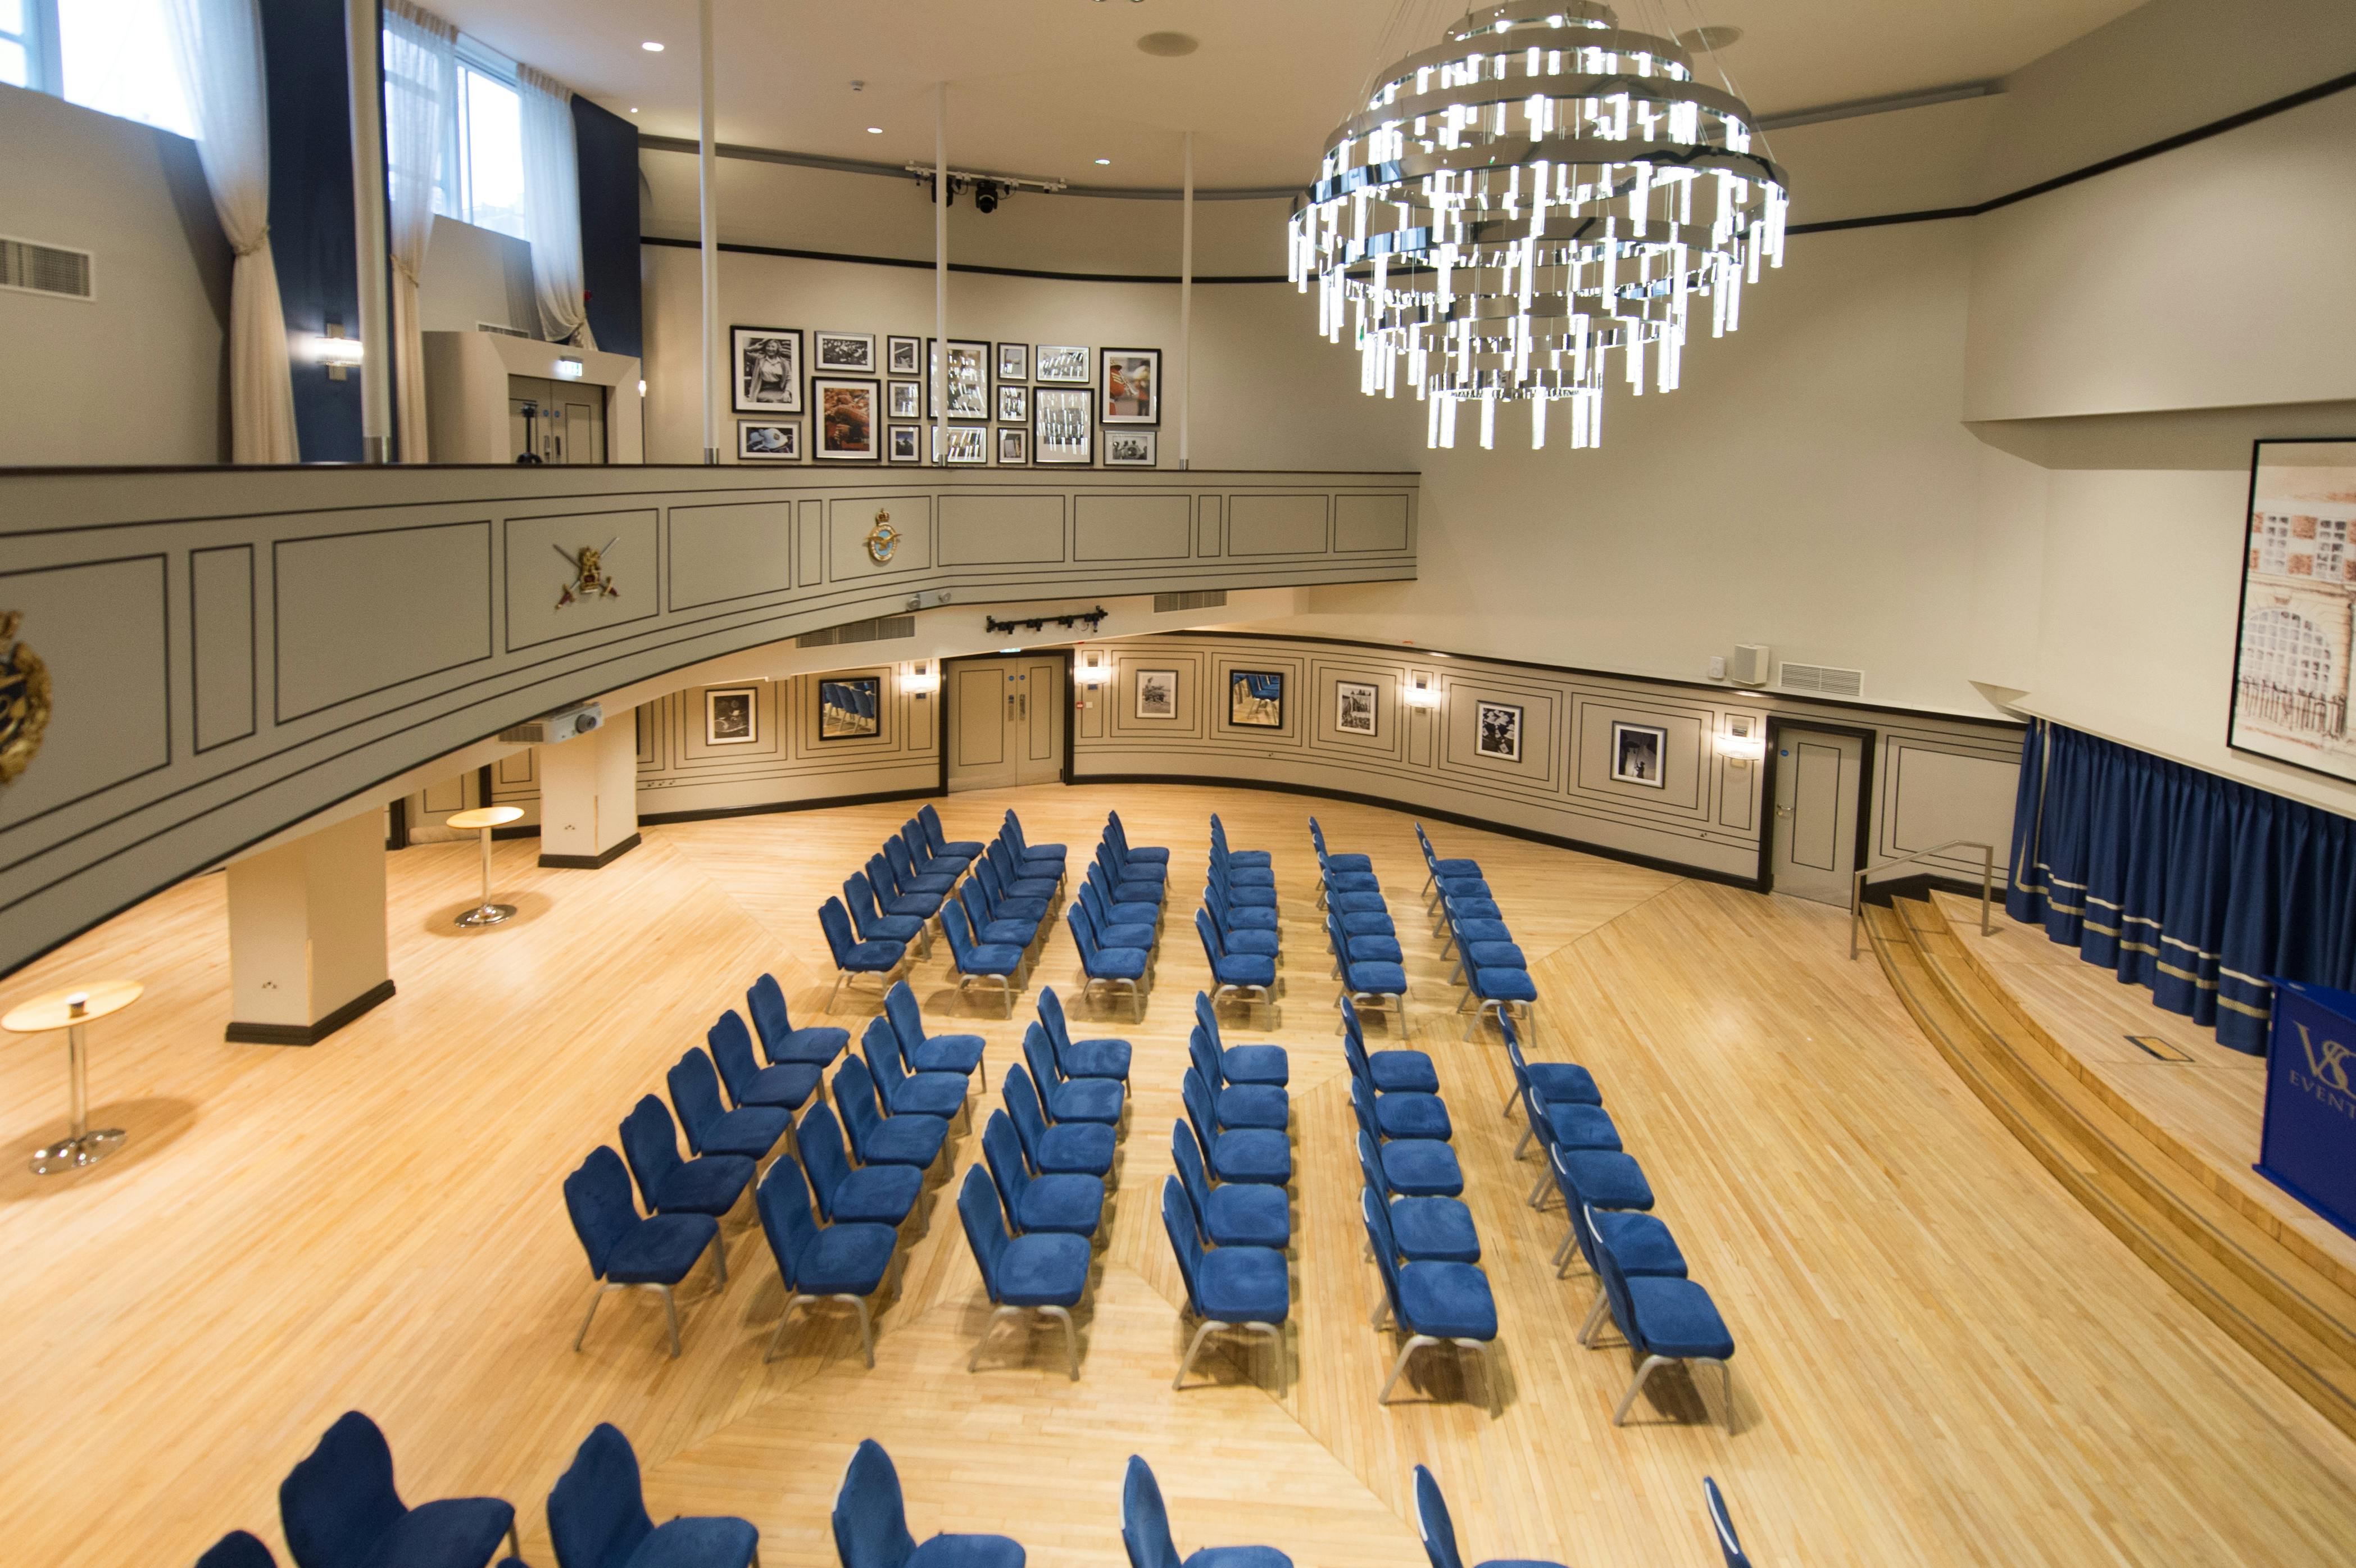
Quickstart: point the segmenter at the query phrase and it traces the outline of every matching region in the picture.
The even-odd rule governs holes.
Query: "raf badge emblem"
[[[616,536],[601,548],[583,547],[577,553],[568,552],[560,546],[552,546],[574,569],[575,577],[564,589],[556,607],[561,608],[581,599],[618,596],[618,590],[602,560],[618,539]]]
[[[19,611],[0,612],[0,642],[7,645],[0,653],[0,786],[13,782],[23,773],[39,749],[51,711],[51,682],[45,662],[16,635],[23,618]]]
[[[865,539],[865,546],[872,559],[878,563],[888,562],[905,536],[893,526],[888,510],[879,509],[875,515],[873,526]]]

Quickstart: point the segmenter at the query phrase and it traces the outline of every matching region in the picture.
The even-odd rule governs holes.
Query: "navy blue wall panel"
[[[638,144],[636,125],[575,94],[572,101],[576,137],[586,311],[598,348],[636,357],[642,353]]]
[[[359,374],[337,382],[302,350],[331,316],[341,321],[347,336],[359,336],[359,301],[354,251],[354,206],[343,9],[318,0],[259,0],[266,67],[270,146],[270,233],[286,323],[294,344],[294,400],[301,457],[305,462],[359,461],[361,455],[362,416]]]

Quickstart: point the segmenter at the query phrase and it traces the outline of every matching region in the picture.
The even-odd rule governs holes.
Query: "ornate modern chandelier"
[[[1479,403],[1482,446],[1493,447],[1497,404],[1517,399],[1530,404],[1533,447],[1544,446],[1547,402],[1569,399],[1573,446],[1599,444],[1604,387],[1615,373],[1641,396],[1648,374],[1660,393],[1676,389],[1691,311],[1703,300],[1713,337],[1738,327],[1743,284],[1757,282],[1762,260],[1781,266],[1786,203],[1784,173],[1760,149],[1750,108],[1731,91],[1697,83],[1687,51],[1671,39],[1622,29],[1612,7],[1590,0],[1507,0],[1451,25],[1442,42],[1383,70],[1365,109],[1331,133],[1318,182],[1290,222],[1290,275],[1303,292],[1317,287],[1321,334],[1338,344],[1346,325],[1361,352],[1361,391],[1395,397],[1401,374],[1430,407],[1429,444],[1453,446],[1458,404]]]

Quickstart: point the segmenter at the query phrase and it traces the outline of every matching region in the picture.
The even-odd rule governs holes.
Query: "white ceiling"
[[[951,166],[1112,185],[1174,186],[1180,174],[1180,133],[1196,132],[1196,181],[1205,187],[1293,186],[1312,176],[1324,137],[1381,64],[1436,38],[1459,0],[717,0],[719,138],[727,142],[894,163],[933,156],[935,83],[947,80]],[[1685,29],[1704,22],[1742,27],[1745,37],[1718,58],[1758,113],[1771,114],[1994,78],[2013,70],[2134,8],[2138,0],[1633,0],[1621,7],[1623,25]],[[429,5],[493,47],[549,71],[656,134],[697,134],[697,6],[693,0],[428,0]],[[1135,40],[1152,31],[1181,31],[1201,40],[1198,51],[1176,59],[1142,54]]]

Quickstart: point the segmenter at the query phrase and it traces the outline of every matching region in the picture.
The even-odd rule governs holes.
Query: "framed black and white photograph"
[[[819,375],[874,374],[875,370],[875,339],[873,335],[822,330],[813,333],[813,370]]]
[[[892,376],[921,377],[924,372],[922,339],[916,336],[890,336],[887,339],[887,373]]]
[[[1160,418],[1161,350],[1152,349],[1108,348],[1102,351],[1100,421],[1107,425],[1158,425]]]
[[[996,463],[1002,466],[1028,466],[1030,432],[1026,428],[1001,428],[995,432],[997,443]]]
[[[1021,385],[1000,385],[996,390],[998,421],[1002,423],[1028,426],[1029,421],[1029,406],[1030,388]]]
[[[800,462],[802,458],[802,427],[800,421],[773,422],[741,421],[737,423],[737,456],[740,461]]]
[[[1173,720],[1177,718],[1177,693],[1178,673],[1175,669],[1140,669],[1136,678],[1136,717],[1141,720]]]
[[[916,464],[922,462],[922,427],[912,424],[898,424],[889,427],[889,460],[895,464]]]
[[[988,420],[990,416],[990,369],[991,344],[962,340],[948,340],[946,368],[948,418],[964,420]],[[937,388],[931,399],[930,417],[938,417],[941,393]]]
[[[2351,606],[2356,606],[2356,440],[2287,439],[2254,443],[2244,546],[2238,564],[2240,614],[2227,738],[2230,748],[2344,780],[2356,780],[2356,729],[2347,722],[2356,688],[2350,660]]]
[[[1614,721],[1612,732],[1612,776],[1614,781],[1640,784],[1658,789],[1665,787],[1665,728]]]
[[[1030,346],[1025,343],[1001,343],[996,345],[998,379],[1002,381],[1026,381],[1030,379]]]
[[[1103,437],[1104,461],[1107,466],[1133,466],[1152,467],[1157,465],[1157,432],[1151,431],[1108,430]]]
[[[1335,726],[1340,732],[1374,737],[1377,732],[1378,689],[1374,684],[1343,681],[1337,683]]]
[[[1285,677],[1280,672],[1230,670],[1228,723],[1237,727],[1279,729],[1283,727]]]
[[[736,325],[731,327],[734,412],[763,414],[802,413],[803,335],[800,329]]]
[[[1086,346],[1036,345],[1033,380],[1042,384],[1085,386],[1091,384],[1090,350]]]
[[[945,436],[941,432],[942,427],[936,425],[924,427],[934,433],[934,462],[953,465],[988,465],[990,453],[989,432],[985,426],[953,424],[947,427]]]
[[[1524,709],[1519,706],[1483,701],[1475,705],[1475,750],[1479,755],[1516,763],[1520,762]]]
[[[883,424],[878,405],[881,389],[875,380],[812,379],[812,397],[818,414],[819,431],[816,456],[823,460],[878,461]]]
[[[705,695],[706,744],[712,746],[751,744],[757,741],[757,687],[707,688]]]
[[[1087,391],[1040,387],[1033,391],[1034,461],[1040,464],[1087,464],[1091,462],[1092,423],[1091,394]]]
[[[894,380],[888,383],[889,418],[896,420],[918,421],[922,419],[922,383],[907,380]]]
[[[876,677],[838,677],[819,681],[819,739],[823,741],[874,737],[880,734],[881,678]]]

